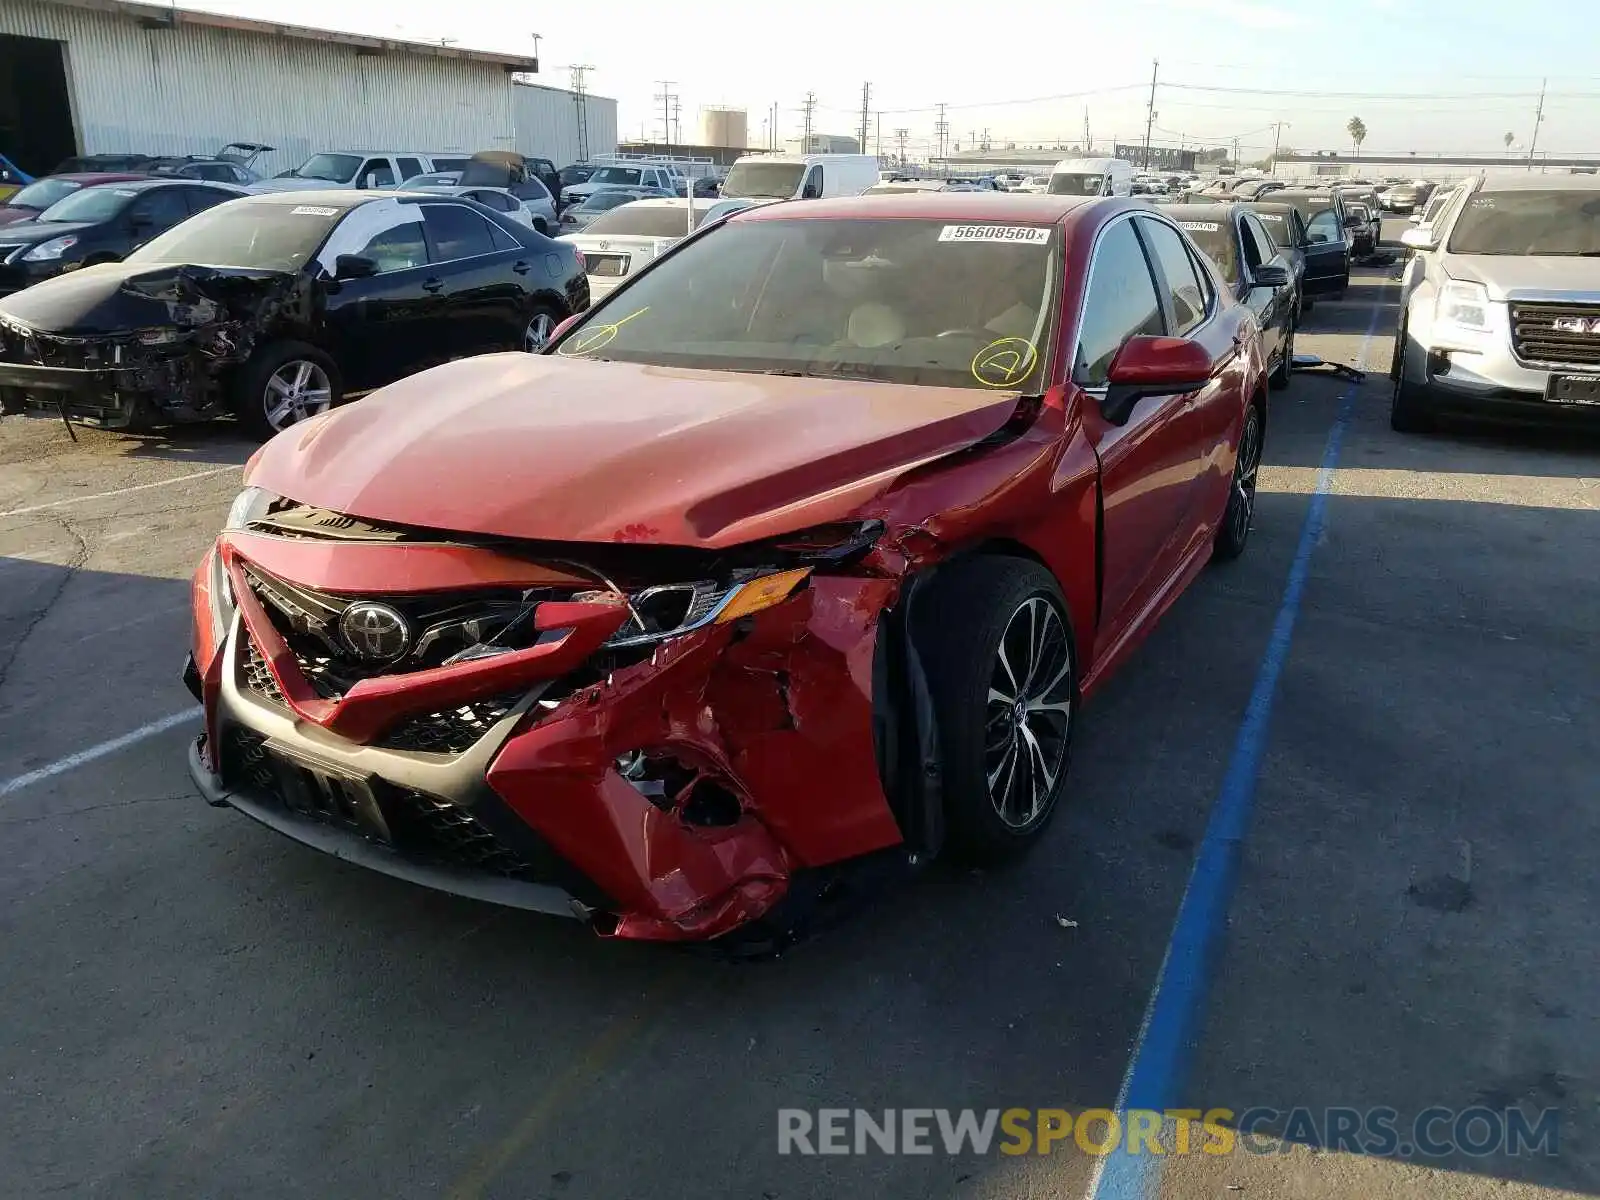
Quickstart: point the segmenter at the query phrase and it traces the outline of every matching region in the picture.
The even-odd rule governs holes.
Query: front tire
[[[1214,558],[1229,562],[1241,556],[1247,545],[1252,526],[1256,500],[1257,480],[1262,455],[1264,427],[1261,406],[1253,401],[1246,412],[1239,440],[1235,467],[1230,487],[1228,502],[1214,542]]]
[[[530,311],[528,322],[524,333],[522,349],[529,354],[540,354],[548,343],[561,319],[551,307],[542,304],[536,306]]]
[[[262,347],[238,373],[234,388],[234,411],[241,424],[254,436],[265,440],[290,427],[330,409],[342,399],[342,382],[337,366],[327,354],[312,346],[297,342],[279,342]]]
[[[1428,389],[1412,384],[1405,380],[1402,366],[1392,394],[1390,420],[1391,429],[1396,432],[1410,434],[1421,434],[1429,432],[1435,427],[1428,402]]]
[[[956,561],[943,569],[928,592],[917,615],[917,631],[938,724],[951,852],[966,861],[993,862],[1013,857],[1035,844],[1058,808],[1065,789],[1078,697],[1075,646],[1066,606],[1053,576],[1044,567],[1025,559],[980,555]]]

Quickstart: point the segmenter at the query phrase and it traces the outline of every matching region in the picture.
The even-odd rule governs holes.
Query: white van
[[[1052,172],[1048,187],[1049,194],[1088,196],[1127,196],[1131,194],[1134,171],[1130,161],[1112,158],[1080,158],[1063,160],[1057,163]]]
[[[764,201],[825,198],[860,195],[879,181],[879,162],[876,156],[855,154],[793,154],[773,153],[745,155],[735,161],[722,185],[720,193],[722,198]]]

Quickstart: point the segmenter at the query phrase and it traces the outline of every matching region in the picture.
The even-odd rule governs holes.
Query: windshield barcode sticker
[[[989,225],[948,225],[943,227],[937,240],[941,242],[994,242],[1028,244],[1042,244],[1048,242],[1051,232],[1050,227],[1012,227]]]
[[[1179,222],[1180,227],[1188,231],[1207,232],[1220,232],[1221,224],[1214,222],[1186,221]]]
[[[329,217],[338,215],[338,208],[311,206],[297,206],[291,210],[291,215],[310,215],[322,217]]]

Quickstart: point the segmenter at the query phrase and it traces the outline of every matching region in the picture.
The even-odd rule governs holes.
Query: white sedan
[[[596,216],[581,232],[563,234],[558,240],[572,243],[580,253],[589,282],[591,301],[600,299],[673,246],[690,232],[688,205],[693,204],[693,220],[697,228],[714,208],[719,209],[718,216],[733,210],[726,201],[708,198],[654,198],[632,201]]]

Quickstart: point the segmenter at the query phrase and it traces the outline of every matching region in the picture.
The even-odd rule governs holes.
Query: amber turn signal
[[[785,600],[810,573],[810,568],[799,568],[767,575],[742,585],[716,618],[716,623],[726,623],[768,608]]]

